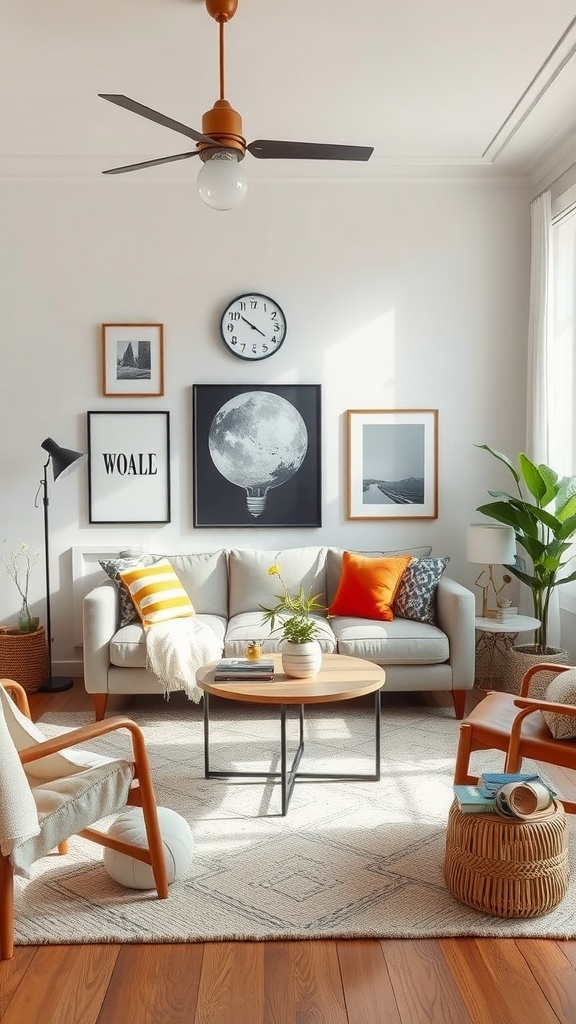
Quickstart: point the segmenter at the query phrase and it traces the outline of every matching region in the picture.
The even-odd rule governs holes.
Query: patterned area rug
[[[102,865],[102,848],[78,838],[72,839],[68,857],[49,856],[36,864],[31,881],[17,880],[17,939],[18,943],[147,942],[345,937],[520,936],[576,937],[576,885],[557,909],[539,919],[507,921],[480,913],[457,902],[444,885],[443,868],[446,820],[452,797],[451,777],[459,727],[450,709],[385,705],[382,712],[382,778],[380,782],[297,782],[287,817],[281,817],[279,785],[263,780],[249,782],[204,780],[202,715],[199,707],[174,699],[147,703],[132,714],[145,731],[159,805],[172,808],[188,820],[194,833],[194,854],[189,877],[172,884],[168,901],[158,901],[152,893],[124,889],[108,877]],[[308,714],[302,771],[372,772],[373,768],[372,704],[363,701],[321,706]],[[212,767],[276,771],[279,766],[279,724],[274,711],[213,701]],[[49,715],[40,724],[47,735],[90,722],[89,714]],[[91,745],[105,753],[128,756],[129,741],[123,733]],[[477,770],[501,770],[499,759],[486,754]]]

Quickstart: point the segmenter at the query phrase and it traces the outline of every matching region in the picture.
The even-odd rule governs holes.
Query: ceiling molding
[[[504,152],[520,128],[548,91],[563,69],[576,53],[576,17],[574,17],[561,37],[546,58],[519,99],[484,150],[483,156],[493,162]]]

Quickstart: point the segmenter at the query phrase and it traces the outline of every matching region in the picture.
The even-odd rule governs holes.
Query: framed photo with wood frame
[[[270,385],[193,385],[194,512],[194,527],[321,527],[321,386],[308,384]]]
[[[89,470],[88,477],[89,523],[169,523],[171,515],[169,411],[149,411],[145,412],[129,411],[118,412],[90,411],[87,416]]]
[[[155,397],[164,395],[164,369],[163,324],[102,324],[102,357],[103,395],[111,397]]]
[[[348,519],[434,519],[438,517],[438,410],[348,410]]]

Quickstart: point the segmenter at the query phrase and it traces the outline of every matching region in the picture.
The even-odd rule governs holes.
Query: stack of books
[[[504,607],[498,607],[496,614],[496,620],[500,622],[504,622],[508,619],[516,617],[518,614],[518,607],[514,606],[506,606]]]
[[[506,773],[484,773],[481,777],[478,785],[453,785],[454,794],[462,813],[499,813],[496,803],[496,794],[501,787],[509,783],[532,782],[538,782],[550,790],[551,797],[556,795],[538,774]]]
[[[214,672],[214,681],[270,681],[274,679],[274,664],[272,660],[253,661],[246,658],[223,658],[217,665]]]

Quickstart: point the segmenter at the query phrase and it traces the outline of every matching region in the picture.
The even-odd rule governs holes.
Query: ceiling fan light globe
[[[228,150],[217,151],[204,161],[197,177],[197,190],[203,202],[212,209],[224,211],[235,208],[242,202],[246,195],[248,186],[247,177],[235,153]]]

